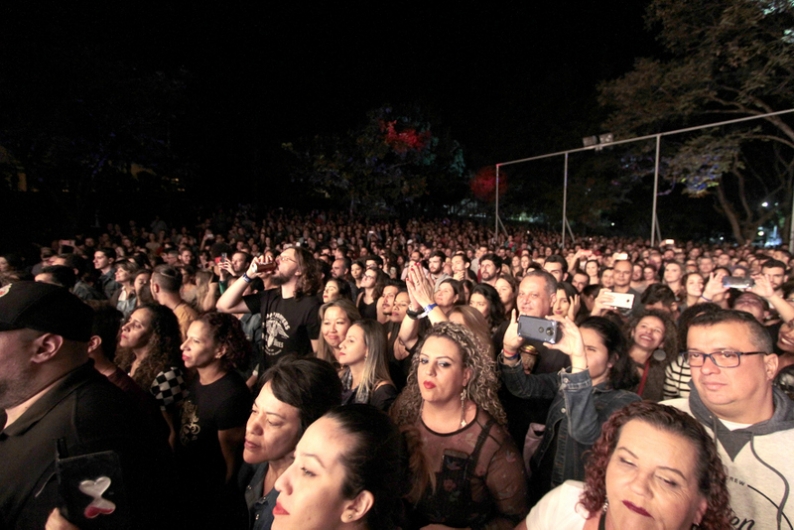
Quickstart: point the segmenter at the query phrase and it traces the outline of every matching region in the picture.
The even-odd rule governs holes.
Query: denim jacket
[[[536,469],[543,458],[553,456],[554,460],[551,489],[568,480],[584,480],[583,453],[591,448],[600,435],[602,426],[612,413],[628,404],[641,399],[637,394],[624,390],[614,390],[607,381],[594,386],[588,370],[570,374],[564,369],[557,373],[549,374],[526,375],[520,362],[515,368],[501,363],[502,378],[510,393],[522,398],[541,397],[554,400],[549,410],[544,436],[533,457],[532,467]],[[554,437],[555,429],[558,437],[556,455],[546,455]]]
[[[250,473],[252,467],[254,471],[253,475],[245,488],[244,494],[249,514],[249,528],[253,530],[270,530],[274,518],[272,511],[276,503],[279,492],[274,488],[265,495],[263,491],[264,487],[264,480],[268,470],[268,463],[266,462],[254,466],[244,465],[240,472],[240,476],[247,478],[246,472]]]

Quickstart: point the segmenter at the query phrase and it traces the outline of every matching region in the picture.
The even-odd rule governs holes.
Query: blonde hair
[[[454,306],[449,313],[448,318],[455,314],[460,314],[464,321],[463,325],[475,335],[485,347],[489,358],[495,361],[495,354],[493,342],[491,336],[490,328],[484,316],[476,309],[467,305]]]
[[[383,325],[373,319],[365,319],[354,322],[350,327],[357,326],[362,330],[367,353],[361,381],[358,386],[357,398],[370,395],[382,381],[394,385],[389,373],[387,358],[386,333]]]

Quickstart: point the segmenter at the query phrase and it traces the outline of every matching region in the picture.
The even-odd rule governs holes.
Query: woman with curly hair
[[[180,351],[181,335],[178,321],[172,310],[158,304],[148,304],[140,307],[134,311],[127,322],[122,326],[118,344],[117,363],[140,387],[154,395],[170,429],[169,441],[173,449],[176,441],[175,420],[176,408],[185,396],[186,384],[184,379]]]
[[[603,427],[601,436],[593,447],[584,483],[577,481],[567,481],[544,497],[515,530],[573,530],[602,528],[623,529],[653,529],[688,530],[695,527],[705,530],[729,529],[731,512],[724,468],[712,440],[699,422],[687,414],[671,407],[644,401],[631,404],[613,414]]]
[[[646,310],[633,317],[628,325],[630,339],[629,354],[635,364],[640,381],[635,391],[644,399],[658,402],[662,401],[666,367],[673,362],[678,354],[678,340],[676,326],[667,313],[659,310]]]
[[[413,528],[433,524],[457,528],[512,528],[527,513],[526,477],[518,451],[505,428],[506,415],[497,397],[499,383],[494,363],[487,355],[485,346],[469,331],[458,324],[443,321],[430,329],[414,356],[407,386],[392,407],[391,414],[399,427],[416,433],[419,444],[414,449],[414,464],[415,479],[426,485],[410,516]]]
[[[544,427],[532,424],[526,440],[537,439],[537,431],[542,430],[543,435],[533,454],[525,454],[525,463],[531,470],[530,503],[534,504],[551,489],[570,479],[581,480],[585,474],[585,453],[599,437],[602,425],[613,412],[632,402],[640,400],[638,395],[628,390],[636,385],[639,379],[627,349],[626,341],[620,329],[616,324],[604,317],[591,317],[584,320],[578,328],[569,318],[556,317],[562,328],[562,338],[554,347],[571,357],[571,369],[559,373],[525,374],[518,354],[512,359],[503,354],[502,376],[509,391],[519,398],[543,398],[553,400]]]
[[[181,347],[185,368],[195,372],[189,388],[189,396],[182,402],[177,460],[192,509],[187,510],[196,522],[211,527],[221,527],[234,511],[234,489],[230,485],[240,466],[246,423],[252,404],[252,397],[244,380],[236,370],[245,368],[250,358],[252,349],[239,321],[234,315],[213,312],[205,314],[190,324],[186,339]]]

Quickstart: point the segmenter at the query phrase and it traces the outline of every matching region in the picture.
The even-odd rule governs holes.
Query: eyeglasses
[[[769,352],[742,352],[725,350],[708,354],[700,352],[687,351],[680,353],[689,363],[690,367],[700,367],[704,365],[706,358],[710,358],[713,363],[718,367],[723,368],[730,368],[739,367],[741,356],[746,355],[766,354]]]
[[[376,278],[376,276],[374,275],[366,275],[365,273],[364,278],[366,278],[371,280],[375,280]]]

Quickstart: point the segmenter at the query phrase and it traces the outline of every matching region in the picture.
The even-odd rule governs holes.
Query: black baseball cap
[[[41,282],[19,281],[0,288],[0,332],[22,329],[30,329],[59,335],[68,340],[87,342],[92,335],[93,310],[65,288]]]

